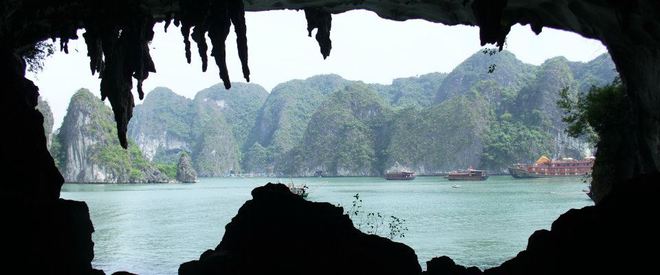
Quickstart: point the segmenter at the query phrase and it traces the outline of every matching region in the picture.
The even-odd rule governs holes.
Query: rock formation
[[[196,182],[197,176],[196,172],[192,166],[192,163],[189,156],[185,152],[181,154],[177,165],[176,180],[183,183],[192,183]]]
[[[397,274],[404,275],[419,274],[421,270],[416,256],[411,248],[403,244],[394,242],[382,237],[363,233],[354,227],[348,216],[343,214],[343,209],[328,203],[309,202],[291,193],[284,184],[267,184],[252,191],[252,200],[248,201],[240,208],[238,213],[226,227],[226,232],[218,246],[213,250],[208,250],[201,255],[199,260],[182,264],[179,269],[180,275],[213,274],[313,274],[324,275],[345,274],[349,275],[378,274]]]
[[[44,119],[43,128],[44,126],[44,133],[46,137],[47,141],[47,147],[50,148],[51,142],[51,133],[52,135],[54,121],[52,112],[48,103],[48,102],[44,101],[40,96],[38,99],[38,103],[36,109],[43,115]]]
[[[46,148],[46,138],[44,134],[44,117],[36,110],[38,94],[38,89],[33,83],[25,78],[25,66],[19,57],[10,53],[6,48],[0,45],[0,79],[4,88],[0,94],[0,122],[6,130],[0,136],[0,161],[3,165],[3,187],[0,191],[0,212],[3,219],[2,234],[3,245],[0,249],[4,256],[0,260],[3,271],[30,274],[103,274],[103,272],[92,269],[91,262],[94,256],[91,236],[93,228],[85,203],[58,199],[63,180]]]
[[[72,98],[60,130],[57,136],[57,140],[60,145],[59,156],[56,156],[59,160],[61,170],[66,182],[92,183],[96,182],[115,183],[147,183],[168,182],[169,178],[145,159],[139,149],[132,143],[127,150],[121,148],[114,137],[116,130],[112,124],[112,115],[110,109],[106,106],[96,97],[87,90],[81,88]]]
[[[129,138],[133,140],[149,160],[162,163],[176,163],[181,152],[184,151],[191,152],[193,144],[190,141],[191,132],[189,127],[192,123],[193,109],[191,100],[176,94],[168,88],[157,87],[146,95],[145,99],[142,104],[136,106],[133,119],[132,119],[128,129]]]
[[[268,94],[264,88],[255,84],[233,83],[233,89],[227,90],[220,84],[208,88],[198,92],[193,100],[177,95],[169,89],[160,87],[155,89],[148,94],[143,104],[136,107],[134,119],[129,126],[129,138],[133,139],[148,159],[155,162],[176,165],[181,152],[190,152],[193,165],[200,176],[208,177],[215,176],[226,176],[232,171],[240,171],[239,161],[240,157],[240,149],[256,119],[257,112],[265,100]]]

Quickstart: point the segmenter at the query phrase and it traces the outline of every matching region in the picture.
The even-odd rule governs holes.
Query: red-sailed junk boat
[[[593,157],[589,157],[582,160],[576,160],[568,158],[557,160],[552,160],[545,156],[541,156],[534,164],[516,164],[508,169],[511,175],[515,178],[530,178],[553,177],[580,176],[590,175],[591,173],[595,158]]]

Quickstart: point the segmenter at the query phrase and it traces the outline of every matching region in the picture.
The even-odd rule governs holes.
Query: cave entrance
[[[304,9],[310,30],[319,29],[317,38],[322,56],[327,56],[331,47],[329,36],[331,15],[355,9],[372,10],[384,18],[399,20],[418,18],[451,25],[460,24],[479,26],[480,42],[501,47],[514,24],[528,24],[536,34],[549,26],[600,40],[607,48],[621,76],[622,86],[605,89],[604,97],[596,98],[598,115],[602,132],[596,164],[598,179],[593,182],[596,206],[568,212],[555,221],[551,231],[541,230],[533,234],[525,251],[497,268],[484,272],[491,274],[606,274],[618,269],[626,273],[650,273],[653,254],[647,253],[658,240],[651,217],[657,217],[657,207],[651,204],[657,199],[660,165],[660,101],[657,90],[660,85],[660,26],[658,13],[660,5],[657,1],[526,1],[516,0],[370,1],[245,1],[238,0],[216,1],[23,1],[3,1],[0,8],[0,76],[4,85],[0,100],[2,125],[11,132],[0,136],[0,150],[7,184],[2,189],[2,209],[8,210],[4,250],[3,265],[37,274],[88,274],[94,272],[90,263],[93,257],[92,226],[85,203],[59,199],[63,179],[47,150],[42,117],[35,109],[38,104],[38,87],[25,77],[24,64],[19,57],[31,55],[35,43],[51,37],[62,38],[62,46],[75,37],[78,29],[86,27],[90,50],[90,70],[103,73],[102,92],[113,104],[117,135],[122,147],[130,147],[126,134],[132,111],[131,76],[139,80],[137,87],[155,69],[148,54],[148,42],[151,38],[153,23],[170,19],[188,27],[196,26],[190,35],[204,46],[199,34],[208,31],[217,48],[213,60],[219,65],[224,87],[231,84],[225,66],[223,41],[231,23],[237,27],[239,57],[244,63],[247,59],[243,28],[243,11],[261,11],[277,9]],[[368,267],[383,268],[379,272],[395,273],[389,264],[401,261],[413,262],[406,274],[420,273],[419,266],[404,246],[379,246],[385,243],[349,230],[351,236],[362,236],[368,244],[360,257],[343,258],[344,262],[356,263],[353,258],[365,259],[360,270],[343,269],[333,263],[325,262],[329,274],[374,273]],[[227,255],[242,257],[255,254],[227,253],[248,247],[232,238],[215,250],[204,253],[200,260],[186,264],[186,270],[192,272],[214,266],[214,259],[224,260]],[[448,258],[441,258],[429,265],[429,273],[480,273],[476,270],[457,266]],[[280,198],[292,197],[282,184],[255,190],[255,197],[268,200],[270,194],[284,194]],[[335,209],[292,199],[288,206],[298,205],[340,215]],[[265,260],[288,254],[275,251],[242,267],[260,268]],[[409,257],[395,257],[391,249],[403,251]],[[241,66],[241,73],[248,79],[248,66]],[[376,111],[370,108],[360,114],[367,117]],[[312,260],[338,259],[334,257],[306,258]],[[113,128],[111,124],[97,130],[102,132]],[[130,177],[140,178],[138,171],[131,171]],[[351,130],[364,129],[358,125],[349,125]],[[227,106],[221,102],[209,102],[219,107]],[[203,150],[211,156],[219,151]],[[208,18],[210,24],[206,30],[204,20]],[[113,158],[112,153],[98,156]],[[219,137],[227,132],[215,132]],[[316,219],[321,224],[328,220]]]
[[[584,91],[593,84],[607,84],[615,73],[610,59],[593,60],[606,50],[600,45],[585,40],[563,54],[583,53],[582,59],[547,59],[564,53],[546,52],[563,48],[555,45],[565,43],[542,37],[538,44],[528,45],[531,31],[515,26],[504,52],[483,51],[476,43],[479,29],[468,27],[447,27],[419,21],[404,23],[385,21],[368,12],[352,12],[337,16],[333,22],[333,53],[326,61],[319,58],[309,61],[310,56],[319,56],[315,40],[304,37],[304,29],[289,33],[282,30],[305,24],[302,12],[257,13],[255,19],[248,18],[253,83],[260,83],[261,75],[270,82],[265,90],[271,93],[304,92],[311,86],[333,85],[346,80],[338,76],[311,77],[318,74],[337,73],[347,78],[376,84],[366,88],[382,96],[392,115],[409,111],[410,119],[441,113],[448,107],[437,107],[458,95],[467,95],[464,101],[455,99],[451,103],[459,109],[478,101],[490,107],[455,116],[460,119],[473,114],[493,117],[469,127],[454,124],[452,129],[477,128],[486,124],[498,129],[480,129],[510,135],[516,132],[532,132],[518,139],[528,140],[537,135],[547,135],[555,142],[546,149],[536,147],[529,155],[482,165],[483,149],[449,161],[435,160],[437,167],[415,170],[430,177],[420,177],[413,183],[413,199],[408,186],[354,178],[348,181],[324,178],[305,180],[314,190],[309,200],[329,201],[353,209],[354,194],[360,194],[364,204],[363,216],[372,213],[395,216],[406,220],[407,236],[395,239],[416,248],[421,265],[435,255],[447,254],[462,264],[492,267],[511,257],[524,248],[527,237],[536,229],[549,227],[551,221],[570,208],[592,204],[581,190],[587,187],[578,179],[573,181],[541,180],[530,183],[532,187],[520,189],[520,185],[495,175],[490,180],[493,186],[467,184],[450,184],[433,175],[468,166],[489,166],[493,173],[502,172],[513,160],[533,161],[538,153],[553,154],[557,157],[578,157],[587,146],[580,144],[574,149],[561,129],[540,131],[534,123],[560,119],[556,110],[552,118],[544,117],[541,109],[555,104],[555,97],[543,98],[534,109],[515,108],[517,96],[524,92],[526,100],[546,96],[566,87]],[[265,161],[254,156],[269,150],[267,142],[256,147],[239,144],[240,157],[253,157],[254,175],[267,175],[265,179],[249,179],[239,184],[226,179],[219,180],[220,187],[204,179],[198,184],[212,189],[164,185],[146,186],[65,185],[61,197],[87,201],[96,228],[95,251],[96,267],[111,271],[123,269],[140,273],[172,273],[181,262],[196,258],[203,250],[216,244],[224,226],[248,197],[249,190],[268,181],[300,181],[287,178],[286,169],[277,171],[274,164],[257,167]],[[222,112],[233,106],[222,97],[200,97],[196,106],[196,91],[219,89],[217,71],[212,65],[205,74],[199,74],[200,60],[193,55],[193,65],[185,65],[179,29],[172,26],[166,35],[158,31],[163,25],[156,25],[156,35],[150,49],[159,70],[144,83],[144,90],[171,95],[158,86],[168,87],[188,98],[169,102],[181,111],[190,106],[213,107]],[[54,58],[64,69],[47,68],[35,79],[44,96],[61,99],[85,86],[98,95],[99,81],[87,76],[85,84],[80,84],[78,71],[87,62],[84,45],[72,41],[68,43],[70,55]],[[136,141],[140,130],[129,126],[129,135],[150,161],[161,160],[164,165],[183,150],[195,155],[194,146],[176,139],[164,141],[183,147],[161,150],[146,141]],[[158,104],[146,106],[150,96],[147,92],[144,106],[138,104],[133,121],[148,126],[161,125],[162,120],[153,120],[156,116],[141,115],[144,108],[163,107]],[[466,62],[462,72],[455,73],[459,88],[451,93],[444,91],[443,83],[456,67]],[[373,232],[388,235],[390,224],[363,218],[360,222],[366,232],[374,224],[381,227]],[[207,176],[231,176],[245,164],[239,161],[238,167],[224,167],[225,171]],[[294,87],[276,86],[286,80],[307,78],[312,84],[288,83]],[[432,122],[441,131],[425,133],[429,136],[440,135],[451,121]],[[371,170],[380,171],[399,159],[385,158]],[[568,40],[579,38],[545,29],[541,36],[562,36]],[[404,135],[398,134],[399,152],[409,150]],[[313,167],[295,176],[331,170],[327,167]],[[235,84],[230,93],[252,93],[248,88]],[[416,214],[424,205],[428,206],[434,218]],[[221,217],[194,216],[191,212],[222,213]],[[343,175],[380,176],[371,171],[362,174],[356,169]],[[292,49],[274,42],[283,40],[301,47]],[[229,72],[240,72],[240,64],[229,62]],[[331,176],[342,176],[335,162]],[[438,188],[448,196],[433,197]],[[510,128],[524,121],[530,127]],[[524,113],[533,113],[536,117],[515,117]],[[269,79],[276,70],[281,80]],[[448,33],[438,36],[443,42],[428,33]],[[57,105],[63,114],[66,103]],[[489,198],[492,193],[503,195],[495,199]],[[308,110],[311,120],[317,110]],[[163,129],[167,134],[181,129]],[[327,97],[338,87],[328,88]],[[262,105],[269,99],[262,93]],[[160,234],[153,234],[152,228],[159,228]],[[438,243],[428,243],[429,239],[440,239]],[[392,208],[391,201],[403,202]],[[72,64],[71,59],[78,59],[81,64]],[[528,191],[530,196],[514,196]],[[66,74],[77,76],[65,81]],[[315,103],[321,107],[326,98]],[[437,250],[448,246],[455,250]],[[291,23],[285,18],[298,18]],[[242,137],[248,140],[249,130]],[[502,148],[488,147],[495,152]],[[440,237],[431,232],[442,232]],[[610,63],[609,67],[598,63]]]

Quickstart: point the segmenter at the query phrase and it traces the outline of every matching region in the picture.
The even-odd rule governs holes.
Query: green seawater
[[[439,177],[419,177],[412,181],[389,181],[372,177],[350,178],[293,178],[294,184],[308,184],[310,193],[308,200],[328,202],[350,207],[354,194],[359,193],[362,200],[362,210],[405,219],[406,236],[395,240],[407,244],[415,250],[422,268],[426,269],[425,262],[436,256],[448,255],[459,264],[484,268],[495,266],[514,256],[526,247],[528,237],[536,230],[550,228],[552,222],[561,214],[572,208],[580,208],[593,204],[583,191],[588,186],[579,178],[563,178],[515,180],[508,176],[492,176],[485,182],[451,182]],[[61,194],[62,198],[84,201],[88,204],[95,229],[93,236],[95,257],[92,265],[108,273],[123,270],[141,274],[176,274],[180,263],[197,259],[204,250],[215,248],[224,234],[224,228],[245,201],[251,199],[251,189],[269,182],[290,182],[292,179],[260,178],[204,178],[194,184],[129,185],[125,184],[65,184]]]

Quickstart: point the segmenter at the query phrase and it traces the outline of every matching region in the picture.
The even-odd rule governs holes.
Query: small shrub
[[[404,238],[408,228],[405,224],[406,220],[395,216],[391,216],[387,217],[379,212],[368,212],[363,210],[362,201],[358,192],[353,198],[350,209],[346,209],[345,212],[351,219],[353,221],[356,228],[368,234],[378,235],[389,238],[391,240],[398,238]],[[382,232],[385,228],[386,232]]]

